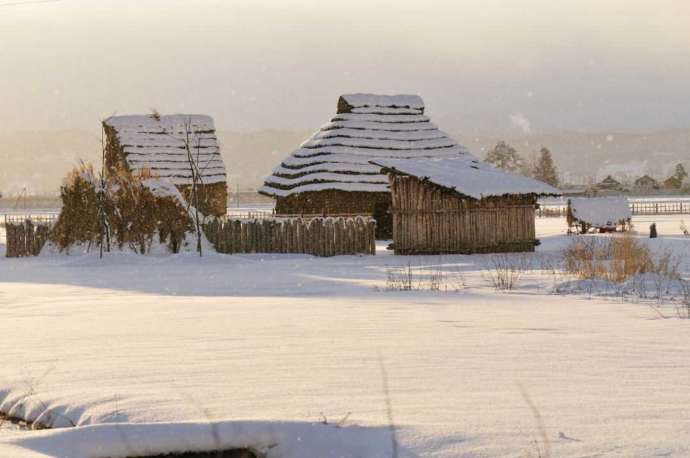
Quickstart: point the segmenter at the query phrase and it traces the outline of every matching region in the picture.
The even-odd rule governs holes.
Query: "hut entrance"
[[[393,219],[390,201],[378,201],[374,206],[373,216],[377,223],[376,232],[376,238],[380,240],[385,239],[392,239],[392,229]]]

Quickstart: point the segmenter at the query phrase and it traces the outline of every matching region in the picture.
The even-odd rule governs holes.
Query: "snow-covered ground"
[[[484,277],[489,256],[398,257],[389,255],[381,244],[378,256],[319,259],[301,255],[163,256],[112,255],[101,261],[95,256],[0,259],[0,412],[58,426],[81,426],[40,432],[0,431],[0,456],[114,457],[175,450],[254,445],[273,457],[392,456],[387,399],[391,408],[401,456],[467,457],[536,456],[567,457],[690,456],[690,320],[662,319],[649,305],[605,298],[552,295],[553,278],[541,271],[529,272],[512,293],[495,292]],[[650,242],[654,249],[672,248],[682,258],[681,271],[690,275],[690,238],[680,235],[680,216],[634,217],[642,239],[654,220],[661,237]],[[433,272],[442,265],[448,279],[442,291],[388,291],[388,276],[407,265]],[[536,267],[540,258],[554,257],[567,241],[563,219],[548,218],[536,220],[542,244],[530,258]]]

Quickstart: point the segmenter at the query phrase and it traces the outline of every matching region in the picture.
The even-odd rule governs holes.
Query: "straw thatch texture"
[[[379,158],[411,158],[456,156],[466,154],[466,150],[438,129],[424,114],[424,105],[421,98],[413,95],[383,96],[368,94],[350,94],[339,97],[337,114],[333,118],[274,169],[259,192],[276,198],[276,210],[278,214],[320,214],[333,215],[350,214],[375,215],[379,236],[390,233],[390,209],[385,206],[391,202],[382,195],[389,195],[388,180],[379,167],[373,165],[368,161]]]
[[[226,171],[219,149],[213,121],[210,117],[198,115],[179,115],[159,116],[116,116],[106,119],[103,124],[106,137],[106,172],[108,177],[124,170],[136,176],[142,174],[167,180],[177,186],[180,191],[189,201],[193,182],[193,169],[198,169],[199,209],[203,214],[211,216],[222,216],[226,214],[227,200]]]

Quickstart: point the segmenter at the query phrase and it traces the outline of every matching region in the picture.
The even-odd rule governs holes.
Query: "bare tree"
[[[105,167],[106,149],[104,137],[104,128],[102,122],[101,137],[102,161],[99,179],[99,186],[96,192],[96,201],[98,209],[100,258],[102,258],[104,250],[110,253],[110,227],[107,216],[107,211],[106,207],[108,198],[106,188]]]
[[[175,139],[183,142],[190,173],[191,182],[190,197],[187,203],[187,212],[192,214],[193,221],[197,240],[196,247],[201,258],[202,255],[202,227],[204,215],[200,212],[199,208],[202,203],[202,191],[204,183],[202,171],[209,165],[210,159],[204,166],[200,166],[201,160],[201,150],[204,148],[202,144],[203,139],[199,132],[194,128],[191,116],[185,120],[183,127],[184,129],[183,138],[174,137],[173,133],[166,132],[167,135]],[[161,119],[160,113],[153,109],[152,117],[157,120]],[[191,207],[193,207],[193,212],[190,212]]]
[[[200,185],[203,185],[203,177],[200,171],[199,165],[201,145],[201,136],[196,132],[192,130],[192,121],[190,116],[185,122],[184,143],[191,176],[191,205],[193,205],[193,216],[197,240],[197,250],[201,258],[202,255],[202,240],[201,215],[199,211],[200,200],[199,196],[200,190]]]

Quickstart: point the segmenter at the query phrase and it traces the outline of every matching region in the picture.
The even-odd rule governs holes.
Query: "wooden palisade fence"
[[[47,241],[54,222],[54,218],[40,218],[36,219],[26,218],[5,218],[6,245],[6,257],[11,258],[16,257],[37,256]]]
[[[375,219],[368,217],[342,218],[335,217],[305,219],[301,218],[243,219],[222,218],[211,221],[204,226],[205,234],[218,252],[230,254],[235,253],[302,253],[325,257],[340,255],[367,254],[374,255],[376,250],[375,241]]]

